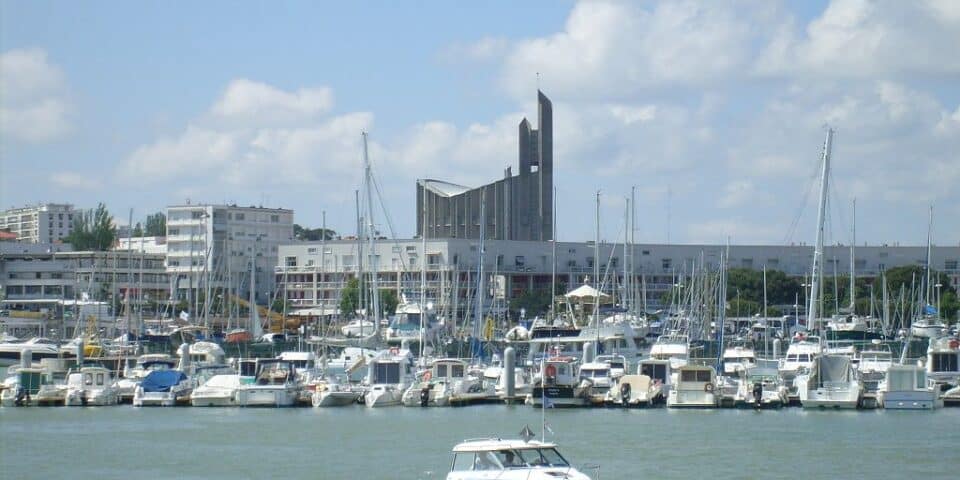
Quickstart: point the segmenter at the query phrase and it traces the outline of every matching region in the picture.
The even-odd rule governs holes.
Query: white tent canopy
[[[570,299],[587,300],[594,299],[598,297],[602,300],[608,300],[610,296],[601,292],[594,288],[588,285],[583,285],[565,294],[564,297]]]

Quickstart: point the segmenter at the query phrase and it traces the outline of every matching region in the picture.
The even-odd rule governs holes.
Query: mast
[[[597,331],[599,337],[599,329],[600,325],[599,320],[599,311],[600,289],[601,287],[599,273],[600,250],[599,246],[600,240],[600,192],[599,189],[596,193],[595,234],[595,251],[594,268],[595,302],[593,316],[596,323]]]
[[[630,225],[630,200],[628,197],[625,202],[626,203],[624,215],[625,226],[624,233],[623,262],[623,269],[622,299],[622,308],[624,308],[625,312],[632,310],[632,302],[629,302],[628,260],[629,233]],[[628,310],[628,304],[630,305]]]
[[[557,263],[556,250],[557,252],[556,202],[557,197],[556,192],[556,186],[553,187],[552,220],[552,254],[551,287],[551,303],[550,308],[551,316],[550,320],[551,324],[556,315],[555,307],[556,303],[556,287]]]
[[[830,157],[832,145],[833,129],[829,127],[827,133],[823,149],[821,178],[815,248],[812,267],[811,284],[811,289],[808,308],[808,329],[811,321],[815,324],[819,313],[820,282],[822,274],[822,268],[824,225],[828,186]]]
[[[478,342],[481,335],[482,315],[483,309],[484,289],[484,260],[485,248],[484,244],[485,230],[485,195],[486,189],[482,188],[480,194],[480,231],[479,254],[476,300],[474,315],[473,336],[475,342]],[[474,347],[470,347],[473,354]]]
[[[426,207],[427,198],[426,193],[426,184],[423,180],[422,209],[421,234],[421,251],[423,257],[421,261],[420,304],[420,358],[423,359],[424,345],[425,323],[426,309],[425,305],[426,287],[426,263],[427,259],[426,242],[426,220],[427,222]],[[399,272],[397,277],[400,277]]]
[[[372,196],[372,172],[368,154],[367,139],[367,132],[362,132],[365,175],[365,182],[367,206],[368,242],[370,259],[371,281],[371,294],[373,314],[373,319],[376,331],[379,325],[380,312],[378,282],[378,260],[376,254],[375,231]]]
[[[853,202],[852,239],[850,247],[850,278],[849,282],[850,298],[850,303],[849,307],[851,314],[856,314],[855,305],[855,255],[856,233],[856,200],[854,197]]]
[[[927,250],[925,270],[926,276],[925,303],[923,311],[927,305],[931,305],[931,292],[932,284],[931,279],[932,243],[932,233],[933,211],[933,204],[929,208],[928,234],[927,237]]]

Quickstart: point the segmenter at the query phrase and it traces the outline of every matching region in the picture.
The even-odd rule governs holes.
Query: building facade
[[[511,168],[506,169],[503,179],[474,189],[439,180],[425,179],[417,182],[417,233],[429,239],[450,238],[477,239],[481,237],[481,213],[483,217],[482,237],[490,239],[505,240],[546,241],[553,239],[553,149],[552,104],[544,94],[538,91],[538,129],[532,129],[526,117],[519,123],[518,146],[518,174],[514,175]]]
[[[708,269],[718,269],[721,253],[729,247],[715,245],[668,245],[650,244],[634,245],[625,250],[622,244],[601,243],[598,250],[592,242],[556,242],[556,266],[558,290],[574,288],[585,283],[594,284],[595,263],[598,258],[603,290],[617,296],[626,276],[634,286],[645,285],[648,310],[663,308],[659,299],[690,274],[700,262]],[[377,265],[379,287],[420,296],[421,274],[425,271],[426,297],[442,308],[462,317],[475,301],[479,260],[479,241],[466,239],[378,240],[375,257],[364,253],[364,270],[368,272]],[[354,241],[330,241],[280,245],[279,255],[282,263],[275,268],[275,280],[293,307],[334,307],[339,305],[340,291],[349,279],[357,277],[359,245]],[[487,309],[502,307],[525,292],[550,289],[554,267],[553,242],[495,241],[485,241],[484,265],[485,305]],[[735,245],[729,248],[729,268],[780,270],[793,277],[803,278],[809,274],[814,247],[802,245],[779,246]],[[877,277],[882,270],[907,265],[926,265],[926,247],[896,246],[861,246],[855,250],[855,270],[858,277]],[[960,246],[932,247],[932,267],[950,276],[952,284],[960,284]],[[849,274],[850,247],[837,245],[825,247],[825,276]]]
[[[74,215],[80,215],[71,204],[54,204],[50,203],[6,210],[0,214],[0,230],[6,230],[16,235],[18,241],[28,243],[54,243],[62,240],[72,232]]]
[[[227,292],[249,299],[250,284],[255,284],[255,296],[258,303],[265,304],[274,296],[276,286],[271,272],[278,263],[278,246],[293,241],[293,210],[256,207],[241,207],[234,205],[180,205],[167,207],[166,268],[171,276],[176,299],[189,301],[191,311],[196,310],[197,300],[208,292]],[[256,278],[251,283],[251,268]]]

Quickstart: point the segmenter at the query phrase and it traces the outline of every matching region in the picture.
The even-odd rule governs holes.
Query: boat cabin
[[[533,478],[529,476],[538,470],[545,473],[547,477],[554,477],[572,479],[584,479],[589,478],[576,470],[559,452],[555,444],[535,441],[526,442],[521,440],[503,440],[494,438],[490,439],[470,440],[456,445],[453,449],[454,457],[447,480],[462,480],[486,478],[521,479]]]

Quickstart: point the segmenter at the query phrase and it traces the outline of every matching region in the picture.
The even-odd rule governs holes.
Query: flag
[[[924,309],[924,313],[928,315],[932,315],[937,314],[937,308],[932,305],[927,304]]]
[[[185,311],[181,311],[179,315],[179,318],[184,321],[187,322],[189,321],[190,317],[189,313]]]

